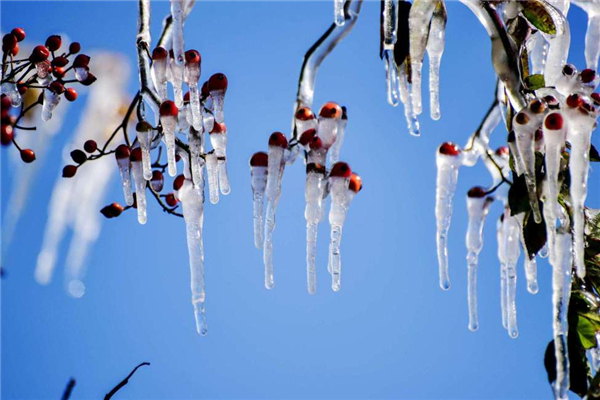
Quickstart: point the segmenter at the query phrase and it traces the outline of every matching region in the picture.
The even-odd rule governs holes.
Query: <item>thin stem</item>
[[[75,379],[74,378],[70,378],[65,389],[61,398],[61,400],[69,400],[70,397],[73,389],[76,383]]]
[[[123,387],[128,384],[129,379],[133,376],[136,371],[142,366],[150,365],[151,364],[147,362],[143,362],[134,368],[129,375],[113,388],[104,398],[104,400],[110,400],[114,395],[116,393]]]
[[[168,207],[162,200],[160,195],[153,189],[151,185],[148,185],[149,190],[162,208],[164,212],[183,218],[183,215],[175,211],[178,207],[179,206],[176,206],[172,208]]]

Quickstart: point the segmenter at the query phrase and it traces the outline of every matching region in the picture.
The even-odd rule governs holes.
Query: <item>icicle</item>
[[[173,88],[173,92],[176,106],[180,109],[183,105],[183,87],[182,89],[183,80],[184,66],[178,64],[171,55],[167,72],[167,77]]]
[[[504,245],[506,257],[507,284],[506,291],[507,328],[510,338],[517,338],[519,334],[517,324],[516,295],[517,272],[516,268],[520,253],[519,241],[520,230],[520,226],[517,219],[510,215],[510,210],[507,208],[504,215]]]
[[[127,205],[133,205],[133,197],[131,185],[131,166],[130,159],[131,151],[127,145],[122,144],[116,148],[115,154],[119,171],[121,177],[122,187],[124,195],[125,200]]]
[[[398,72],[398,68],[395,62],[394,58],[393,49],[385,49],[383,54],[386,65],[387,94],[389,104],[395,107],[399,105],[400,101],[400,85]]]
[[[185,0],[170,0],[171,9],[171,13],[173,21],[172,46],[173,47],[174,59],[177,65],[184,65],[184,47],[183,28],[184,10],[184,4]]]
[[[194,185],[200,185],[203,180],[203,173],[204,161],[202,158],[202,145],[199,133],[192,128],[189,129],[188,136],[188,143],[190,152],[191,166],[191,174]]]
[[[154,132],[151,125],[145,121],[139,121],[136,127],[137,135],[138,140],[140,144],[142,161],[143,173],[144,180],[148,180],[152,179],[152,173],[151,162],[150,149],[153,136]]]
[[[572,267],[571,244],[572,239],[570,233],[559,232],[556,237],[554,256],[550,258],[553,269],[553,327],[557,377],[554,383],[555,399],[568,399],[569,379],[569,362],[567,342],[568,328],[568,310],[571,288],[571,271]]]
[[[528,42],[528,53],[530,57],[530,74],[544,74],[545,70],[545,65],[546,59],[548,52],[548,44],[543,34],[538,31],[538,33],[532,35]]]
[[[519,236],[523,250],[524,258],[524,269],[526,277],[527,289],[530,294],[537,294],[539,290],[539,287],[537,279],[537,262],[534,254],[530,255],[527,248],[525,239],[524,234],[524,228],[525,220],[524,222],[525,213],[521,213],[515,216],[520,226]]]
[[[253,195],[253,211],[254,233],[254,243],[256,248],[261,249],[264,241],[263,232],[264,199],[264,197],[267,181],[267,177],[268,155],[263,152],[258,152],[253,155],[250,161],[251,173],[251,184]]]
[[[177,173],[177,169],[175,155],[175,130],[177,125],[178,109],[176,104],[169,100],[165,100],[160,107],[160,121],[162,125],[165,143],[167,148],[168,172],[170,176],[175,176]]]
[[[569,159],[569,164],[571,180],[570,190],[573,212],[573,250],[574,262],[578,276],[583,279],[586,274],[586,270],[584,262],[584,206],[587,195],[587,184],[590,164],[589,155],[591,143],[591,136],[596,120],[594,115],[590,115],[584,107],[583,100],[577,95],[571,95],[567,100],[567,105],[569,108],[567,111],[569,126],[567,139],[571,145],[571,151]]]
[[[570,31],[569,24],[564,15],[559,11],[552,7],[545,7],[550,14],[556,28],[556,35],[546,35],[548,43],[548,53],[545,65],[545,82],[546,86],[554,86],[561,75],[561,69],[566,62],[568,57],[570,45]]]
[[[383,55],[386,65],[386,72],[388,96],[388,103],[394,107],[398,105],[400,100],[398,74],[398,68],[395,62],[394,55],[394,46],[397,41],[398,11],[398,0],[385,0],[383,12]]]
[[[226,76],[222,73],[218,73],[211,76],[208,82],[208,90],[209,90],[211,99],[212,99],[215,122],[220,123],[224,123],[224,99],[228,86],[228,81]]]
[[[1,86],[1,94],[6,95],[10,98],[12,107],[18,107],[22,104],[22,99],[21,95],[18,90],[16,84],[12,82],[4,82]]]
[[[500,264],[500,281],[501,305],[502,325],[506,330],[508,326],[507,321],[507,272],[506,243],[504,235],[505,234],[504,223],[503,224],[504,215],[497,221],[497,241],[498,251],[497,253]]]
[[[433,120],[439,120],[441,116],[439,100],[440,70],[441,60],[445,44],[445,29],[447,18],[446,9],[443,1],[439,1],[436,6],[431,22],[428,40],[426,49],[429,57],[429,70],[430,104],[430,115]]]
[[[332,102],[328,102],[320,108],[318,123],[318,133],[319,137],[322,141],[322,144],[325,149],[329,149],[335,142],[337,135],[338,125],[343,113],[341,107],[336,103]]]
[[[152,55],[152,67],[151,74],[155,87],[157,88],[159,97],[162,102],[168,99],[167,84],[168,54],[167,50],[162,47],[158,47],[153,50]]]
[[[41,86],[48,86],[52,81],[52,63],[48,60],[46,60],[35,64],[36,71],[37,75],[37,83]],[[76,77],[78,81],[82,81],[86,79],[88,74],[87,72],[87,68],[88,67],[84,68],[85,74],[85,78],[79,79],[77,71],[81,68],[74,68]]]
[[[199,52],[195,50],[189,50],[185,53],[186,61],[184,72],[184,79],[188,85],[189,89],[190,104],[192,120],[191,123],[196,131],[200,131],[202,128],[202,109],[200,101],[200,96],[198,84],[201,72],[201,58]]]
[[[131,152],[130,161],[131,159],[131,169],[136,190],[136,205],[138,216],[138,222],[141,224],[146,224],[147,220],[147,214],[146,210],[147,206],[146,197],[146,187],[147,183],[144,177],[142,163],[143,155],[140,148],[136,147]]]
[[[197,331],[200,335],[206,335],[208,330],[205,313],[205,294],[204,271],[204,255],[202,235],[203,223],[203,199],[202,188],[194,185],[189,179],[186,179],[179,191],[179,197],[182,203],[183,213],[186,225],[187,239],[189,258],[191,281],[192,301],[196,323]]]
[[[342,118],[338,121],[337,132],[337,136],[335,142],[329,150],[329,161],[331,165],[335,164],[339,160],[341,148],[343,143],[345,132],[347,124],[347,112],[346,107],[342,106]]]
[[[440,288],[447,291],[450,287],[450,280],[448,270],[447,238],[452,216],[452,201],[456,188],[458,176],[458,169],[461,163],[461,150],[453,143],[448,142],[441,145],[436,154],[437,175],[436,190],[436,206],[435,210],[437,230],[436,238],[439,269]]]
[[[42,110],[41,117],[43,121],[49,121],[52,117],[53,111],[59,103],[61,99],[60,94],[54,91],[52,86],[49,88],[44,90],[43,99]]]
[[[409,19],[410,50],[412,94],[412,102],[414,111],[418,116],[422,112],[421,89],[421,72],[428,39],[430,24],[437,2],[428,0],[415,0],[410,10]]]
[[[469,218],[466,238],[467,256],[468,278],[468,288],[469,330],[476,331],[479,326],[477,306],[477,277],[478,257],[483,245],[483,228],[489,209],[488,207],[492,200],[486,197],[486,191],[480,187],[474,187],[468,191],[467,200],[467,207]]]
[[[560,112],[554,112],[547,115],[544,121],[543,127],[546,155],[545,157],[546,179],[544,187],[545,191],[544,206],[543,210],[546,227],[548,248],[550,253],[554,253],[556,232],[556,224],[559,188],[558,185],[558,178],[560,167],[562,149],[565,145],[566,133],[566,126]]]
[[[514,165],[517,176],[522,176],[524,169],[523,165],[523,161],[518,149],[516,142],[516,136],[513,130],[508,134],[507,141],[510,155],[512,155],[514,160]]]
[[[316,252],[318,225],[321,216],[321,212],[324,187],[326,183],[324,179],[325,173],[325,167],[319,164],[311,163],[307,165],[307,171],[305,191],[305,199],[306,203],[305,216],[307,227],[307,289],[310,294],[316,293]]]
[[[212,146],[218,158],[218,179],[221,192],[224,195],[229,194],[231,189],[227,172],[226,156],[227,136],[227,129],[225,123],[215,123],[213,129],[210,133],[210,138]]]
[[[600,5],[594,1],[581,0],[579,1],[574,1],[574,3],[584,10],[588,15],[588,22],[585,40],[585,51],[586,67],[597,71],[598,63],[598,58],[600,54]]]
[[[281,181],[285,165],[284,160],[284,153],[288,145],[285,135],[279,132],[274,132],[269,139],[268,165],[267,182],[265,193],[267,200],[267,205],[265,223],[265,229],[263,249],[263,258],[265,266],[265,286],[268,290],[274,288],[273,244],[272,238],[275,227],[276,208],[281,194]]]
[[[344,6],[345,0],[334,0],[334,20],[336,25],[339,26],[343,26],[345,23],[345,17]]]
[[[213,151],[205,155],[205,157],[209,187],[210,201],[213,205],[214,204],[218,203],[219,199],[218,184],[218,179],[217,164],[218,162],[216,153]]]
[[[407,78],[406,67],[404,63],[398,68],[399,74],[399,78],[400,98],[404,105],[404,112],[407,123],[407,126],[410,134],[414,136],[420,136],[420,125],[413,107],[413,102],[411,88],[408,82]]]
[[[529,201],[534,217],[535,222],[539,224],[542,220],[537,195],[537,189],[535,173],[534,135],[539,125],[538,121],[539,117],[531,113],[530,110],[522,110],[513,118],[513,125],[516,136],[516,143],[518,151],[523,163],[525,180],[528,189]]]

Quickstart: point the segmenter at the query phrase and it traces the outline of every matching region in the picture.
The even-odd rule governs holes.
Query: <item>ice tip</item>
[[[334,177],[349,178],[352,174],[351,168],[350,167],[347,163],[343,162],[336,162],[332,167],[330,172],[329,177]]]
[[[264,152],[255,152],[257,153],[253,154],[250,160],[250,166],[253,167],[267,167],[268,163],[268,154]]]
[[[271,135],[268,142],[269,146],[273,146],[280,147],[286,149],[288,146],[288,142],[286,137],[283,133],[279,132],[275,132],[271,134]]]

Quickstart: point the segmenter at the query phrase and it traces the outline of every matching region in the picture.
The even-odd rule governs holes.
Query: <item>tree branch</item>
[[[75,379],[71,377],[67,384],[63,393],[61,400],[68,400],[70,397],[73,389],[76,383]]]
[[[123,387],[128,384],[129,380],[135,373],[138,369],[139,368],[146,365],[150,365],[151,364],[147,362],[143,362],[134,368],[129,375],[113,388],[109,393],[105,395],[104,400],[109,400]]]

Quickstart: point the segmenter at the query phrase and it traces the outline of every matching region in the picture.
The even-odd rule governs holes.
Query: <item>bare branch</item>
[[[143,362],[134,368],[129,375],[113,388],[104,398],[104,400],[109,400],[124,386],[128,384],[129,380],[141,366],[149,365],[151,364],[147,362]]]
[[[62,396],[61,400],[68,400],[70,397],[73,389],[76,383],[75,379],[74,378],[70,378],[66,386]]]

